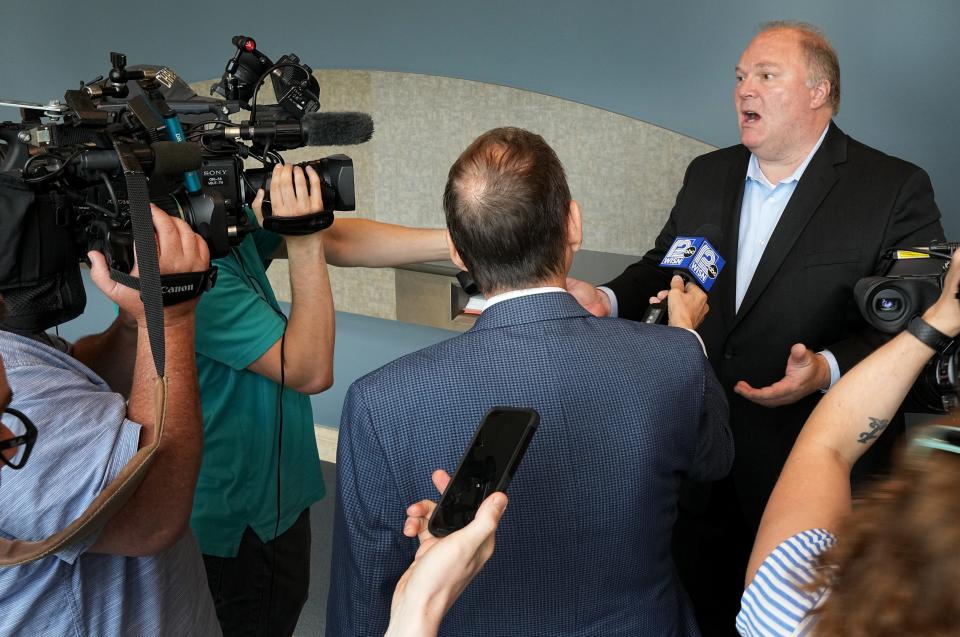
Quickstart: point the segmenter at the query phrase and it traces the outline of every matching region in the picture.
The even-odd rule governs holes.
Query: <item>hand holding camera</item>
[[[960,250],[956,250],[952,256],[951,262],[944,276],[942,287],[942,292],[939,298],[923,315],[923,320],[949,337],[956,337],[960,332],[960,290]]]
[[[160,275],[208,271],[210,261],[208,245],[202,237],[194,232],[186,221],[169,215],[155,205],[151,204],[151,212],[156,235]],[[139,325],[144,325],[144,308],[138,291],[120,283],[111,278],[106,258],[100,251],[92,250],[88,254],[91,264],[91,278],[101,291],[124,311],[134,317]],[[192,314],[199,297],[188,301],[169,306],[164,311],[165,322]],[[136,277],[139,268],[135,264],[131,274]]]
[[[278,164],[274,166],[268,185],[269,199],[265,195],[265,190],[261,187],[251,205],[261,225],[268,229],[279,231],[282,229],[270,226],[283,226],[288,222],[295,223],[323,212],[324,209],[320,177],[313,167],[308,164],[305,168],[298,165]],[[290,237],[302,236],[314,233],[281,232]],[[267,204],[270,208],[269,214],[265,215]],[[274,223],[267,223],[266,218]]]

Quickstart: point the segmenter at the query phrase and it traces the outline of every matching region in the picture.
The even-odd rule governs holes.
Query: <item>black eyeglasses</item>
[[[0,440],[0,461],[12,469],[20,469],[26,464],[33,446],[37,437],[37,430],[33,423],[20,411],[10,408],[6,408],[0,417],[4,426],[11,432],[12,436]]]

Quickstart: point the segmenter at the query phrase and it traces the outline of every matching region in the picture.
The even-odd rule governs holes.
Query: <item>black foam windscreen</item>
[[[694,232],[692,236],[697,237],[702,237],[708,240],[715,248],[719,249],[723,236],[721,228],[714,224],[703,224]]]
[[[370,140],[374,131],[374,124],[369,114],[357,112],[322,112],[307,114],[302,118],[301,123],[305,144],[311,146],[334,146],[359,144]]]

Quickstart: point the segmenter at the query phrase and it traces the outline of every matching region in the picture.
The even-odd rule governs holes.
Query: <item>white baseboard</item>
[[[336,454],[338,438],[338,430],[333,428],[317,424],[315,424],[315,432],[316,442],[320,459],[325,462],[336,463]]]

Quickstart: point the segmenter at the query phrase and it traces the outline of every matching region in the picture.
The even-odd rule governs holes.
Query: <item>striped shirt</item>
[[[798,637],[809,635],[817,619],[809,613],[823,603],[829,591],[825,589],[813,593],[803,590],[812,580],[819,556],[834,545],[837,539],[824,529],[813,529],[796,534],[776,547],[760,566],[753,580],[744,592],[736,624],[738,632],[745,637]]]

